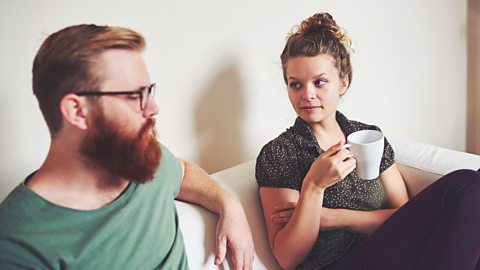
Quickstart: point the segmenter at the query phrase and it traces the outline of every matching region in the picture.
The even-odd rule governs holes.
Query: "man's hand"
[[[215,265],[220,265],[225,258],[228,248],[230,252],[234,269],[237,270],[244,270],[252,269],[254,254],[253,242],[250,228],[242,208],[239,203],[229,204],[225,210],[219,216],[219,220],[217,225],[216,240]]]
[[[219,215],[219,221],[217,225],[216,240],[215,265],[219,265],[224,261],[227,251],[227,246],[230,251],[234,270],[247,270],[252,269],[254,254],[253,242],[250,228],[241,204],[236,197],[223,188],[202,169],[196,165],[180,159],[179,160],[183,173],[183,179],[179,194],[175,199],[197,204]]]

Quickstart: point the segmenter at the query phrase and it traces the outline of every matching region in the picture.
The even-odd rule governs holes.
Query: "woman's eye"
[[[326,81],[322,79],[317,79],[319,80],[315,80],[314,83],[315,86],[321,86],[325,84],[326,82]]]
[[[297,82],[292,82],[289,84],[290,88],[291,88],[295,90],[297,90],[301,88],[301,84]]]

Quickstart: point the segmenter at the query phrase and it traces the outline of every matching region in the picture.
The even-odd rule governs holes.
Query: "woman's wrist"
[[[323,197],[326,187],[319,186],[312,181],[305,181],[302,186],[301,190],[301,194],[310,193],[318,195],[320,195]]]
[[[309,171],[304,178],[304,180],[302,186],[302,190],[304,186],[305,187],[312,188],[313,190],[317,190],[316,189],[323,191],[322,192],[329,186],[325,185],[322,185],[323,182],[325,182],[320,180],[318,175],[313,173],[310,171]]]

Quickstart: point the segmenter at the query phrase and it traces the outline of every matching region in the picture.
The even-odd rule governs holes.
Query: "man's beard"
[[[147,121],[137,133],[124,131],[111,122],[107,121],[102,113],[96,113],[93,118],[92,125],[89,130],[81,145],[81,154],[86,158],[88,163],[95,168],[102,169],[115,176],[121,177],[130,181],[140,183],[145,183],[152,180],[160,163],[161,155],[161,147],[151,130],[154,129],[155,122],[153,118],[149,118]]]

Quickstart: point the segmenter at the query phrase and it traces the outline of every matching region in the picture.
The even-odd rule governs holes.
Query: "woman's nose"
[[[313,86],[306,85],[303,90],[303,98],[306,100],[311,100],[315,98],[315,90]]]

